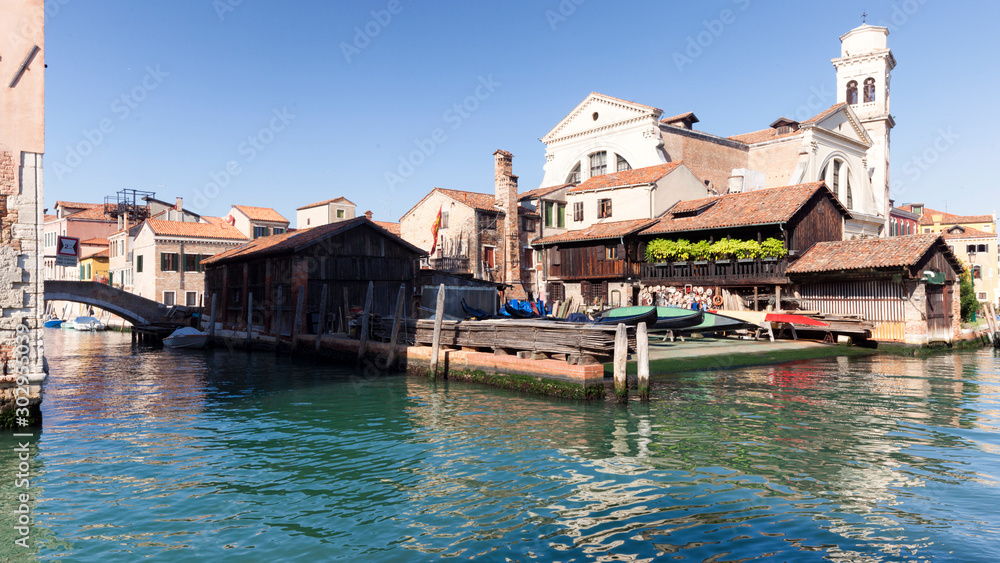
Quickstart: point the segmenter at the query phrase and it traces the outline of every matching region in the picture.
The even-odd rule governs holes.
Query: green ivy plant
[[[694,260],[718,260],[736,258],[745,259],[768,258],[784,258],[788,254],[781,239],[771,237],[760,243],[754,240],[743,240],[726,238],[710,243],[704,240],[693,243],[685,239],[672,240],[659,238],[649,242],[646,247],[646,262],[662,262]]]

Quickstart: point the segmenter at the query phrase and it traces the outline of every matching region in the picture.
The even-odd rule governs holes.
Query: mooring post
[[[317,329],[315,344],[315,349],[318,353],[321,347],[321,341],[325,326],[326,311],[328,295],[328,285],[324,284],[322,288],[321,294],[319,314],[319,325]]]
[[[246,344],[248,351],[251,345],[252,325],[252,316],[253,294],[252,292],[248,292],[247,312],[246,333]]]
[[[368,339],[369,327],[369,318],[372,306],[373,294],[373,282],[370,280],[368,287],[362,316],[360,340],[358,354],[358,361],[360,362],[365,353]]]
[[[209,341],[213,341],[215,336],[215,329],[218,294],[216,293],[212,293],[211,311],[209,321]]]
[[[650,393],[649,376],[649,343],[646,323],[644,322],[638,324],[636,331],[637,347],[637,366],[638,388],[640,399],[644,401],[648,401]]]
[[[445,297],[445,286],[442,282],[439,287],[437,298],[432,345],[430,369],[429,375],[431,380],[436,380],[436,375],[440,345],[441,330],[444,315]]]
[[[277,294],[274,309],[274,327],[273,331],[275,336],[275,348],[276,354],[280,349],[281,338],[283,297],[282,286],[277,286]]]
[[[626,403],[628,399],[628,393],[626,367],[627,361],[628,347],[626,327],[625,323],[618,323],[616,331],[614,353],[614,382],[616,398],[619,403]]]
[[[301,328],[306,288],[301,286],[298,293],[294,316],[292,322],[292,330],[291,351],[294,351],[297,342],[300,329]]]
[[[342,321],[343,334],[350,334],[349,321],[349,316],[350,312],[348,288],[344,285],[343,290]]]
[[[404,308],[403,308],[405,297],[405,283],[400,285],[397,297],[396,309],[394,315],[388,357],[386,363],[386,369],[391,369],[395,360],[399,329],[403,314]]]

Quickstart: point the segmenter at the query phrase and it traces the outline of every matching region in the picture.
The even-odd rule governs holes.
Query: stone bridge
[[[161,320],[168,308],[160,303],[112,287],[102,283],[81,281],[45,280],[44,285],[44,301],[60,300],[88,304],[111,312],[137,326],[155,323]]]

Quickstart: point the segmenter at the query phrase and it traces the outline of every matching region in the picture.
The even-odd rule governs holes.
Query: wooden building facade
[[[405,285],[407,298],[413,295],[420,258],[424,252],[362,216],[313,228],[258,238],[251,242],[203,261],[206,272],[207,311],[214,299],[216,320],[226,328],[243,329],[247,328],[248,304],[252,329],[262,334],[291,335],[298,320],[301,334],[324,333],[347,325],[343,321],[355,310],[364,306],[369,282],[373,282],[372,313],[384,316],[392,315],[400,283]],[[406,312],[412,305],[406,302]]]
[[[963,266],[939,234],[928,234],[818,243],[787,269],[787,274],[794,283],[792,288],[801,308],[845,316],[856,315],[874,323],[873,339],[881,341],[923,345],[933,342],[951,342],[960,335],[959,279]]]

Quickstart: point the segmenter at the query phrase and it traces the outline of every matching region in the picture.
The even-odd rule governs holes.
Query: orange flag
[[[430,254],[433,255],[436,249],[437,244],[438,240],[438,235],[441,224],[442,216],[442,212],[443,204],[439,209],[434,223],[432,227],[433,243],[431,251],[430,249]]]

